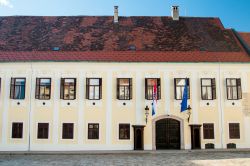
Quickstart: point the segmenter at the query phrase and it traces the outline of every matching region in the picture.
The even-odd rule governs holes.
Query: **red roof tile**
[[[240,35],[243,39],[248,45],[250,48],[250,33],[243,32],[239,32]]]
[[[137,51],[199,51],[201,50],[217,52],[237,52],[241,50],[234,38],[232,32],[225,29],[224,28],[219,18],[181,17],[179,21],[173,21],[171,17],[150,17],[146,16],[138,17],[119,17],[119,23],[114,25],[112,16],[80,16],[52,17],[30,16],[13,16],[9,17],[0,17],[0,51],[50,51],[54,47],[59,47],[63,51],[128,51],[134,45]]]

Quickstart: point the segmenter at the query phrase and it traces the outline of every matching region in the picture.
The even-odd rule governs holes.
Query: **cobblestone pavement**
[[[1,154],[0,157],[0,166],[38,166],[42,165],[47,166],[85,166],[117,166],[131,165],[134,166],[149,166],[154,165],[161,166],[159,165],[170,166],[211,166],[215,165],[228,166],[250,166],[250,151],[244,152],[208,152],[204,151],[188,152],[175,152],[167,151],[169,152],[158,153],[151,152],[145,153],[125,153],[103,154],[68,154],[70,155],[62,154],[23,154],[17,154],[13,155]]]

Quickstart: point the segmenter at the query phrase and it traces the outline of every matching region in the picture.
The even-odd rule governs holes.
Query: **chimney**
[[[114,6],[114,23],[118,23],[118,6]]]
[[[179,19],[179,6],[172,6],[172,17],[174,21],[178,21]]]

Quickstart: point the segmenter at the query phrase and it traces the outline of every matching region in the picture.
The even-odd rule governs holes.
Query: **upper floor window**
[[[10,94],[10,98],[13,99],[25,99],[25,85],[26,79],[24,78],[11,78],[11,83]]]
[[[148,100],[153,100],[153,96],[154,86],[156,86],[157,90],[157,100],[161,99],[161,89],[160,78],[146,78],[145,81],[145,99]]]
[[[240,124],[238,123],[229,123],[229,138],[232,139],[240,139]]]
[[[117,78],[117,99],[122,100],[128,100],[132,99],[132,78]]]
[[[214,139],[214,124],[212,123],[204,123],[203,126],[203,133],[204,139]]]
[[[1,94],[1,77],[0,79],[0,96]]]
[[[45,100],[49,100],[51,95],[51,78],[36,78],[36,88],[35,97],[36,99]]]
[[[187,81],[188,98],[189,100],[190,98],[190,89],[189,78],[176,78],[174,79],[175,91],[175,99],[178,100],[182,100],[184,91],[184,88]]]
[[[227,95],[227,99],[230,100],[235,100],[242,99],[241,81],[241,79],[233,78],[227,78],[226,81]]]
[[[215,78],[201,78],[201,96],[202,100],[212,100],[216,99],[216,87]]]
[[[23,123],[21,122],[16,122],[12,123],[12,138],[23,138]]]
[[[61,85],[60,98],[66,100],[72,100],[76,99],[76,78],[61,78]]]
[[[86,81],[86,98],[90,100],[98,100],[102,98],[102,79],[100,78],[87,78]]]

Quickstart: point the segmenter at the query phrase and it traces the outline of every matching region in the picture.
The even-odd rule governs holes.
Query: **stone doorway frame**
[[[183,119],[173,115],[162,115],[157,117],[153,119],[152,120],[152,138],[153,136],[152,141],[152,149],[155,150],[156,150],[156,123],[158,120],[167,119],[172,119],[176,120],[180,122],[180,144],[181,148],[180,146],[181,149],[185,149],[184,144],[184,121]]]

